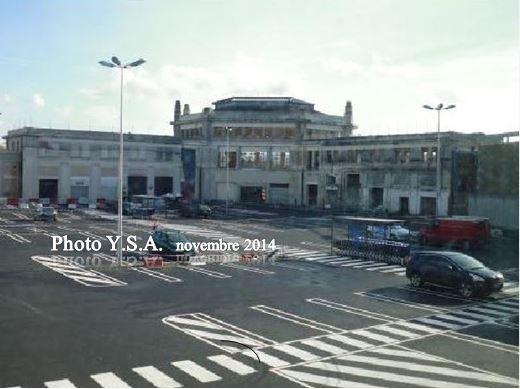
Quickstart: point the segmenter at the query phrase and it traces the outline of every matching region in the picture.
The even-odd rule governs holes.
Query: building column
[[[91,204],[96,204],[97,198],[101,198],[101,170],[99,165],[95,163],[90,170],[89,189],[89,200]]]
[[[65,203],[70,196],[70,165],[68,162],[60,163],[59,177],[58,186],[58,196],[59,202]]]

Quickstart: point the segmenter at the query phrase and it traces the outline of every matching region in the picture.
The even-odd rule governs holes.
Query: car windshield
[[[169,240],[171,241],[178,242],[188,242],[187,238],[181,233],[176,231],[167,231],[166,234],[167,235]]]
[[[481,262],[470,256],[463,254],[459,253],[455,253],[451,255],[450,254],[450,258],[458,265],[463,269],[465,270],[476,269],[485,267]]]
[[[53,214],[54,210],[53,208],[43,208],[42,211],[43,214]]]

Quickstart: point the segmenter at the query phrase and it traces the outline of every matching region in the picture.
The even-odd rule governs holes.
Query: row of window
[[[355,150],[326,150],[325,155],[326,162],[330,164],[335,163],[367,163],[390,162],[406,164],[412,161],[421,161],[427,163],[432,163],[436,161],[436,148],[423,148],[419,149],[401,148],[396,148],[394,149]]]
[[[228,134],[230,139],[236,138],[243,139],[294,139],[296,136],[296,128],[270,128],[248,127],[213,127],[213,136],[216,138],[226,138]]]
[[[219,159],[218,166],[222,168],[228,167],[234,169],[239,166],[242,168],[264,168],[268,167],[268,153],[265,151],[245,151],[240,153],[240,160],[238,165],[238,153],[235,151],[230,151],[229,154],[225,151],[219,152]],[[284,152],[275,151],[271,153],[270,168],[287,168],[290,164],[290,152]]]

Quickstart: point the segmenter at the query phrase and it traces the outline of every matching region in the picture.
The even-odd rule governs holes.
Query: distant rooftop
[[[213,103],[216,111],[221,110],[295,110],[314,111],[314,104],[298,99],[291,97],[233,97],[225,99],[219,100]]]

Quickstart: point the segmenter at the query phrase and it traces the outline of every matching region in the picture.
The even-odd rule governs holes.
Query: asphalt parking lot
[[[0,212],[0,341],[0,386],[96,387],[133,386],[145,387],[162,386],[256,386],[260,387],[341,386],[439,387],[446,386],[518,387],[518,252],[501,242],[499,269],[505,272],[506,284],[504,290],[486,298],[463,299],[445,290],[410,288],[401,267],[331,255],[329,230],[325,220],[271,215],[239,214],[228,220],[173,219],[159,222],[162,226],[183,230],[194,241],[218,240],[241,241],[246,238],[275,239],[286,255],[284,260],[262,263],[208,263],[200,266],[169,266],[158,269],[118,266],[105,236],[117,234],[113,215],[60,214],[57,223],[34,222],[26,210],[5,210]],[[104,243],[101,253],[51,252],[54,234],[67,235],[72,239],[100,239]],[[155,221],[126,219],[124,232],[138,236],[138,245],[144,245]],[[484,253],[482,260],[493,267],[492,250]]]

